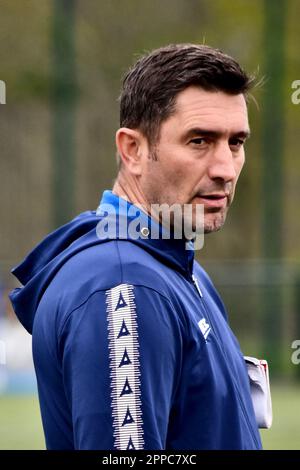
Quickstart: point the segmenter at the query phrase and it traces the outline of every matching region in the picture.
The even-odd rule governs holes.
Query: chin
[[[208,234],[210,233],[219,231],[223,226],[225,224],[226,216],[226,215],[227,214],[223,213],[218,215],[219,216],[214,215],[214,217],[206,217],[205,215],[204,222],[204,234]],[[211,213],[210,216],[212,215]]]
[[[205,224],[204,230],[204,234],[208,234],[219,231],[223,226],[223,224],[217,225],[211,226],[213,225],[207,225]]]

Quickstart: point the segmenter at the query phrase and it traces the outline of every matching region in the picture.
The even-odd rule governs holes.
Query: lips
[[[222,208],[226,206],[229,195],[228,193],[219,192],[217,193],[211,193],[203,194],[201,193],[196,195],[196,199],[199,199],[199,203],[201,203],[208,207],[211,207]]]
[[[217,200],[222,199],[228,196],[228,194],[224,193],[213,193],[211,194],[198,194],[197,197],[205,198],[209,199],[213,199]]]

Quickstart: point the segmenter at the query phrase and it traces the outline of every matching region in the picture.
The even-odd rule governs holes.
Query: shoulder
[[[73,309],[87,300],[94,292],[107,291],[121,285],[132,285],[150,289],[167,298],[170,292],[168,279],[170,275],[174,275],[173,271],[157,260],[149,253],[134,243],[123,240],[113,240],[85,248],[67,261],[55,275],[44,294],[47,298],[47,302],[63,304],[65,310]]]
[[[62,278],[76,284],[87,282],[96,282],[97,288],[105,290],[117,285],[125,283],[132,284],[140,284],[151,288],[158,287],[157,279],[163,281],[173,270],[157,259],[151,254],[141,247],[133,242],[125,240],[111,240],[84,249],[67,261],[57,274],[57,283]]]

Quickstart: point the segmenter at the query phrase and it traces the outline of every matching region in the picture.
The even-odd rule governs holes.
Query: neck
[[[122,168],[118,174],[117,178],[111,191],[116,195],[142,208],[144,212],[150,215],[151,213],[150,209],[150,205],[148,202],[141,189],[137,178],[122,171]]]

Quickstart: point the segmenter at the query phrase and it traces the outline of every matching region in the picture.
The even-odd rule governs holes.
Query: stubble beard
[[[207,217],[208,214],[204,214],[204,234],[207,234],[219,231],[224,225],[226,220],[228,209],[227,207],[223,210],[215,213],[215,214],[211,212],[209,213],[210,217]],[[212,215],[216,215],[213,218]]]
[[[193,211],[192,222],[185,219],[184,212],[184,204],[177,201],[170,202],[169,198],[167,197],[162,198],[160,193],[152,193],[148,200],[150,205],[160,205],[167,204],[171,207],[174,203],[180,205],[182,212],[182,219],[181,221],[182,227],[174,227],[174,217],[171,211],[170,226],[171,230],[179,231],[179,232],[183,233],[184,224],[188,226],[192,225],[192,230],[196,233],[201,233],[207,234],[219,231],[225,223],[228,210],[228,206],[221,210],[214,211],[210,209],[208,211],[204,209],[204,221],[202,221],[202,225],[197,225],[194,214],[194,209]],[[157,214],[152,214],[157,221],[162,222],[161,217],[157,217]]]

